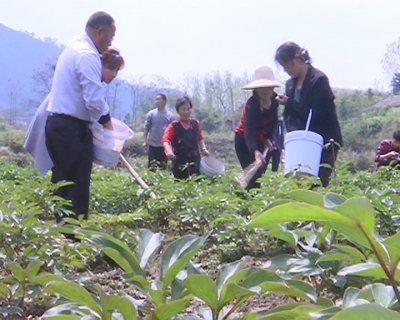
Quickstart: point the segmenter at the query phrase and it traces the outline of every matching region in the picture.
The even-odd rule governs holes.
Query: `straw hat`
[[[283,85],[277,81],[276,80],[272,68],[268,66],[262,66],[258,68],[257,68],[254,73],[254,80],[249,83],[242,88],[242,89],[246,90],[259,88],[266,87],[279,87]]]

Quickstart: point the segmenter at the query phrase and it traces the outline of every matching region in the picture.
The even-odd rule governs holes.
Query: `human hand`
[[[282,94],[280,95],[279,95],[275,98],[279,103],[279,104],[283,105],[287,105],[286,104],[288,100],[288,97],[286,95]]]
[[[255,160],[257,161],[261,161],[262,164],[265,164],[266,162],[265,158],[261,152],[257,150],[256,150],[254,154],[255,156]]]
[[[270,152],[276,149],[275,148],[275,147],[273,143],[268,139],[267,138],[266,146]]]
[[[173,151],[168,151],[165,153],[169,161],[170,160],[175,160],[176,158],[176,157]]]
[[[103,127],[106,129],[113,131],[113,127],[112,122],[110,119],[109,121],[103,124]]]
[[[391,151],[390,154],[389,152],[390,158],[395,159],[397,159],[399,157],[399,153],[395,151]]]
[[[202,155],[207,157],[210,156],[210,152],[205,148],[203,148],[202,151]]]
[[[146,148],[146,150],[148,146],[147,141],[144,141],[142,145],[142,147]]]

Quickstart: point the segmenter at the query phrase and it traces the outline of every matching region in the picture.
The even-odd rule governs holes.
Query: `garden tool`
[[[246,188],[251,179],[253,178],[256,173],[261,167],[263,164],[261,160],[260,159],[256,159],[256,160],[244,169],[239,178],[239,182],[242,188]],[[268,145],[263,152],[262,156],[265,160],[267,154],[269,150]]]
[[[123,164],[128,170],[135,179],[139,184],[139,185],[145,189],[149,189],[149,187],[136,171],[133,168],[127,160],[121,153],[120,155],[120,159]],[[150,193],[149,192],[151,198],[154,199],[157,197],[155,195],[151,190]]]

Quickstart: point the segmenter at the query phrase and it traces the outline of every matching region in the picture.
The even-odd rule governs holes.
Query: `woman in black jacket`
[[[321,157],[321,163],[328,164],[333,167],[336,160],[338,151],[343,142],[334,102],[334,95],[330,86],[328,78],[324,73],[311,65],[311,59],[307,50],[292,42],[286,42],[278,48],[274,59],[282,66],[287,74],[291,77],[286,84],[286,91],[284,95],[280,95],[276,98],[280,104],[285,105],[284,114],[284,120],[287,132],[295,130],[304,130],[306,125],[307,119],[310,109],[313,110],[311,122],[310,126],[310,130],[319,134],[323,137],[325,146],[333,139],[335,143],[332,151],[332,143],[323,149]],[[332,169],[321,166],[319,172],[319,177],[323,186],[328,186]]]

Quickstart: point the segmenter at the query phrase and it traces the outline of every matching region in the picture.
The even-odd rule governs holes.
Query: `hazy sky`
[[[314,65],[326,72],[333,87],[362,88],[375,87],[377,79],[383,79],[381,62],[388,44],[400,37],[400,0],[192,0],[0,0],[0,23],[17,30],[27,30],[42,38],[48,36],[66,44],[73,37],[83,31],[87,20],[91,13],[98,10],[108,11],[116,20],[117,30],[114,45],[119,47],[127,62],[123,75],[161,75],[174,81],[187,73],[203,73],[217,70],[224,71],[229,70],[237,74],[247,71],[252,73],[255,67],[263,64],[276,65],[273,59],[276,48],[283,42],[290,39],[309,49]]]

